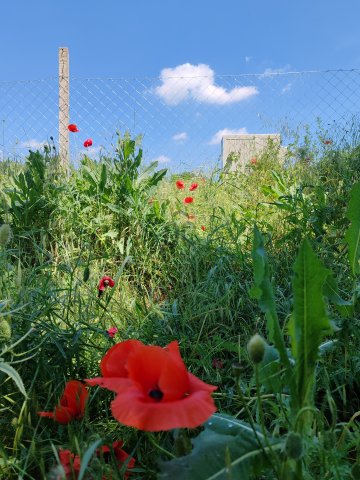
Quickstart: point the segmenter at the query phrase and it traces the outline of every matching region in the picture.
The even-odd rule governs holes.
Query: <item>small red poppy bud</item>
[[[220,359],[216,358],[215,357],[212,361],[212,366],[216,369],[222,369],[223,367],[223,363]]]
[[[107,330],[107,333],[110,338],[114,338],[115,334],[119,331],[118,330],[116,327],[112,327]]]
[[[203,231],[207,230],[206,229],[206,228],[203,224],[201,227],[202,232]]]
[[[71,132],[79,132],[78,128],[76,124],[69,124],[68,126],[68,130]]]
[[[193,203],[194,199],[193,197],[185,197],[183,201],[186,205],[187,204]]]
[[[258,158],[255,157],[251,158],[250,162],[252,165],[256,165],[257,161],[257,159]]]
[[[115,284],[115,282],[112,278],[108,276],[105,276],[101,278],[98,285],[98,296],[100,297],[103,293],[106,288],[109,287],[113,288]]]
[[[189,191],[193,191],[197,189],[198,187],[198,183],[192,183],[189,189]]]
[[[90,139],[85,140],[83,145],[84,145],[85,148],[87,148],[91,146],[92,146],[93,142],[92,143],[92,139],[88,138]]]
[[[181,190],[183,190],[185,187],[185,185],[183,181],[182,180],[178,180],[177,182],[176,180],[176,187]]]

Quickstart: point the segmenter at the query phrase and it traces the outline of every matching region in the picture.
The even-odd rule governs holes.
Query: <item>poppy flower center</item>
[[[151,398],[158,402],[162,399],[164,395],[162,391],[159,389],[158,388],[150,390],[149,395]]]

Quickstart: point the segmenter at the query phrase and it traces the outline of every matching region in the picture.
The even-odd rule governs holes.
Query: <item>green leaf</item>
[[[275,300],[272,285],[270,280],[268,262],[261,233],[255,225],[254,230],[254,238],[252,252],[254,279],[254,285],[250,292],[251,297],[258,300],[259,306],[264,313],[267,321],[268,338],[270,342],[274,343],[280,355],[281,361],[286,370],[285,375],[291,392],[295,393],[295,386],[291,368],[277,314]]]
[[[7,375],[11,378],[12,378],[21,393],[26,397],[28,397],[27,396],[23,382],[20,376],[16,370],[10,365],[6,363],[2,362],[0,362],[0,371],[4,372]]]
[[[335,278],[332,272],[331,272],[328,277],[325,283],[324,288],[324,294],[336,307],[342,318],[347,318],[352,317],[354,313],[354,306],[353,301],[349,300],[345,300],[340,296],[338,286]]]
[[[256,434],[251,426],[232,417],[222,414],[214,414],[205,424],[205,429],[196,438],[192,440],[193,448],[192,452],[188,455],[160,464],[160,470],[159,479],[184,480],[222,480],[235,479],[248,480],[253,471],[267,463],[267,456],[269,449],[261,432],[256,429]],[[268,437],[268,441],[274,451],[282,447],[282,443]]]
[[[323,336],[331,331],[331,325],[326,312],[326,307],[323,294],[323,288],[326,280],[331,272],[324,267],[312,250],[307,239],[302,242],[294,267],[295,276],[293,280],[294,308],[289,324],[289,331],[291,339],[292,352],[296,360],[295,370],[297,394],[293,398],[293,403],[298,409],[308,405],[312,405],[312,395],[315,373],[315,369],[319,353],[319,349]]]
[[[351,197],[347,211],[346,215],[351,223],[347,231],[345,236],[345,240],[349,247],[348,254],[349,259],[352,272],[354,276],[360,273],[360,202],[360,183],[356,183],[353,187],[351,191]]]
[[[104,189],[107,181],[107,169],[105,164],[102,164],[101,175],[99,185],[99,191],[102,192],[103,192]]]
[[[78,478],[78,480],[82,480],[84,477],[85,472],[86,474],[86,470],[91,459],[91,458],[96,450],[103,441],[104,440],[100,439],[91,444],[89,448],[86,451],[81,460],[81,466]]]

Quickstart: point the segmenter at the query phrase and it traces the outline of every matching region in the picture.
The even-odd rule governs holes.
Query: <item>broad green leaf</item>
[[[353,187],[351,191],[351,197],[347,211],[346,215],[351,223],[347,231],[345,236],[345,240],[349,248],[348,253],[348,257],[350,262],[351,270],[354,276],[360,273],[360,183],[356,183]]]
[[[221,480],[236,479],[247,480],[255,470],[267,463],[267,457],[270,443],[273,450],[279,450],[282,446],[280,441],[269,438],[266,444],[263,434],[258,430],[254,431],[250,425],[234,418],[223,414],[214,414],[205,424],[205,429],[196,438],[192,440],[193,448],[192,452],[188,455],[160,464],[160,470],[159,479],[184,480]]]
[[[282,364],[286,367],[285,375],[290,389],[294,394],[294,385],[292,371],[289,359],[287,354],[283,336],[280,326],[277,314],[274,294],[270,278],[267,257],[264,246],[262,236],[257,227],[255,225],[254,230],[254,238],[252,251],[254,278],[254,285],[249,294],[257,300],[261,309],[265,314],[267,322],[268,338],[270,342],[274,343],[279,352]]]
[[[283,388],[283,381],[281,371],[280,361],[279,356],[279,352],[273,346],[267,345],[265,351],[264,357],[262,361],[259,365],[259,380],[262,386],[265,387],[265,391],[275,393],[281,393]]]
[[[354,313],[354,306],[353,301],[349,300],[345,300],[340,296],[338,286],[335,278],[332,272],[331,272],[328,277],[325,283],[324,288],[324,293],[331,303],[333,303],[340,314],[344,318],[352,317]]]
[[[27,396],[23,382],[20,376],[16,370],[10,365],[6,363],[2,362],[0,362],[0,371],[4,372],[7,375],[14,381],[19,390],[25,397]]]
[[[298,409],[312,404],[312,392],[319,349],[323,336],[331,331],[331,325],[327,315],[323,292],[325,281],[331,272],[324,267],[312,250],[307,239],[302,242],[294,267],[295,276],[293,280],[294,309],[289,324],[289,331],[291,339],[292,352],[296,360],[295,368],[297,393],[293,398],[293,403]]]

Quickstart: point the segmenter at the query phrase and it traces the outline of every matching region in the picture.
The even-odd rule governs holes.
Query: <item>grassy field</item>
[[[85,157],[79,168],[66,177],[57,167],[57,157],[50,151],[30,153],[24,165],[0,164],[0,479],[189,479],[360,479],[360,433],[357,420],[360,408],[359,313],[360,145],[356,142],[317,141],[317,148],[292,146],[286,164],[280,163],[277,149],[273,144],[240,174],[218,169],[207,175],[170,175],[154,166],[143,167],[140,144],[129,137],[120,137],[114,156],[97,162]]]

